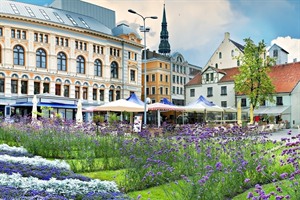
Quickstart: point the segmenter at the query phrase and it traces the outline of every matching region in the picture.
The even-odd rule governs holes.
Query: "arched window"
[[[111,65],[111,78],[118,78],[118,64],[116,62],[112,62]]]
[[[64,97],[70,97],[70,84],[71,84],[69,80],[65,80],[64,85]]]
[[[21,81],[21,94],[28,94],[28,76],[26,75],[24,75],[20,78],[22,78]]]
[[[94,75],[97,76],[102,76],[102,62],[98,59],[96,59],[94,63]]]
[[[215,67],[216,68],[218,68],[218,64],[216,62]]]
[[[41,68],[46,68],[46,54],[45,50],[44,50],[40,48],[40,50],[39,48],[36,52],[36,67]]]
[[[57,69],[61,71],[65,71],[67,70],[67,66],[66,55],[64,52],[59,52],[57,55]]]
[[[24,48],[22,46],[18,45],[17,44],[14,48],[14,65],[24,65]]]
[[[50,93],[50,78],[46,77],[45,79],[44,77],[43,89],[43,93]]]
[[[40,94],[41,92],[41,78],[38,76],[37,75],[34,79],[34,94]]]
[[[78,56],[77,59],[77,73],[85,74],[85,60],[83,56]]]

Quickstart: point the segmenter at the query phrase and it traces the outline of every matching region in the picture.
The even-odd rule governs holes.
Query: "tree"
[[[250,105],[252,105],[254,110],[262,101],[268,100],[273,102],[273,96],[275,89],[271,79],[268,74],[270,70],[270,66],[274,64],[274,60],[266,56],[266,46],[263,40],[256,45],[254,43],[250,38],[246,38],[248,39],[244,39],[245,43],[244,54],[237,57],[237,59],[241,61],[241,65],[239,68],[239,73],[234,77],[235,85],[235,91],[239,94],[243,94],[247,96],[250,101]]]

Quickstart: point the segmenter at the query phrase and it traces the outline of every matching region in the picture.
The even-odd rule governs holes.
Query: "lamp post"
[[[131,9],[129,9],[128,12],[135,14],[139,16],[143,19],[143,24],[144,24],[143,28],[139,29],[142,31],[140,32],[144,32],[144,122],[143,126],[146,127],[147,121],[147,112],[146,107],[147,103],[146,88],[147,84],[146,79],[146,75],[147,71],[146,66],[146,55],[147,57],[146,50],[146,32],[148,32],[151,30],[148,28],[146,28],[145,22],[147,18],[154,19],[158,19],[156,18],[158,17],[154,16],[145,17],[135,11]]]

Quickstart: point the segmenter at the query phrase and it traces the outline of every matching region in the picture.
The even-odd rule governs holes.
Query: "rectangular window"
[[[69,97],[70,95],[69,94],[70,86],[68,85],[64,85],[64,97]]]
[[[162,63],[160,63],[160,68],[162,68]]]
[[[247,106],[246,99],[247,98],[242,98],[241,101],[241,105],[242,107],[246,107]]]
[[[22,81],[21,82],[21,94],[27,94],[28,92],[28,81],[26,80],[27,81],[24,80]]]
[[[179,94],[179,87],[177,87],[177,94]]]
[[[149,75],[146,75],[146,82],[149,82]]]
[[[206,76],[206,80],[208,83],[209,79],[209,74],[207,72]]]
[[[69,46],[68,39],[65,39],[65,46],[68,47]]]
[[[40,82],[34,82],[34,94],[40,94]]]
[[[56,45],[59,45],[59,37],[56,37],[56,41],[55,39],[56,42]]]
[[[14,38],[15,38],[15,29],[11,29],[11,37]]]
[[[165,88],[165,94],[168,95],[168,88]]]
[[[104,90],[100,90],[100,101],[104,101]]]
[[[128,59],[131,59],[131,52],[128,52]]]
[[[26,32],[24,31],[22,31],[22,39],[24,39],[25,41],[26,37]]]
[[[168,75],[165,76],[165,81],[168,82]]]
[[[221,93],[222,97],[223,95],[227,95],[227,86],[221,86]]]
[[[93,88],[93,100],[97,100],[97,89],[95,88]]]
[[[61,94],[61,84],[55,84],[55,95],[56,95],[60,96]]]
[[[18,80],[11,80],[11,93],[16,94],[18,93]]]
[[[164,75],[160,74],[160,79],[161,83],[163,80],[163,76]]]
[[[39,42],[43,42],[43,34],[39,34]]]
[[[4,93],[4,87],[5,83],[4,78],[1,78],[0,81],[0,93]]]
[[[160,93],[162,96],[163,92],[163,87],[160,87]]]
[[[130,70],[130,79],[131,81],[135,81],[135,70]]]
[[[183,93],[183,88],[181,86],[180,91],[181,96]]]
[[[177,76],[173,75],[173,83],[177,82],[176,81],[176,77]]]
[[[44,35],[44,42],[47,43],[48,43],[48,35]]]
[[[89,88],[85,87],[83,89],[83,99],[87,100],[88,96],[88,89]]]
[[[80,86],[75,86],[75,98],[78,99],[80,98]]]
[[[190,89],[190,97],[195,97],[195,89]]]
[[[273,57],[276,57],[277,59],[278,55],[278,50],[276,49],[277,50],[273,50]]]
[[[276,105],[283,105],[283,101],[282,97],[276,97]]]
[[[221,107],[227,107],[227,101],[221,101]]]
[[[214,74],[212,72],[210,75],[210,80],[213,81],[214,81]]]
[[[176,88],[177,87],[173,86],[172,91],[173,94],[177,93],[176,92]]]
[[[3,36],[3,30],[1,26],[0,29],[0,36]]]
[[[36,33],[34,33],[34,41],[37,42],[38,40],[38,34]]]
[[[149,88],[146,88],[146,95],[149,95]]]
[[[155,80],[155,74],[152,74],[152,82],[156,81]]]
[[[213,96],[213,88],[212,87],[208,87],[207,90],[207,97],[209,97]]]
[[[21,37],[21,32],[22,31],[18,30],[16,32],[16,38],[20,39]]]
[[[179,76],[177,76],[177,84],[179,84]]]
[[[49,87],[49,83],[43,83],[43,93],[50,93]]]
[[[152,95],[156,94],[155,93],[155,89],[157,88],[153,87],[152,88]]]

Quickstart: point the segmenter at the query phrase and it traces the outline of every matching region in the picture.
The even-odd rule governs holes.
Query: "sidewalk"
[[[282,137],[283,138],[292,138],[292,137],[297,135],[300,134],[300,130],[299,130],[295,128],[290,128],[292,129],[284,129],[268,134],[267,136],[272,140],[280,141]]]

